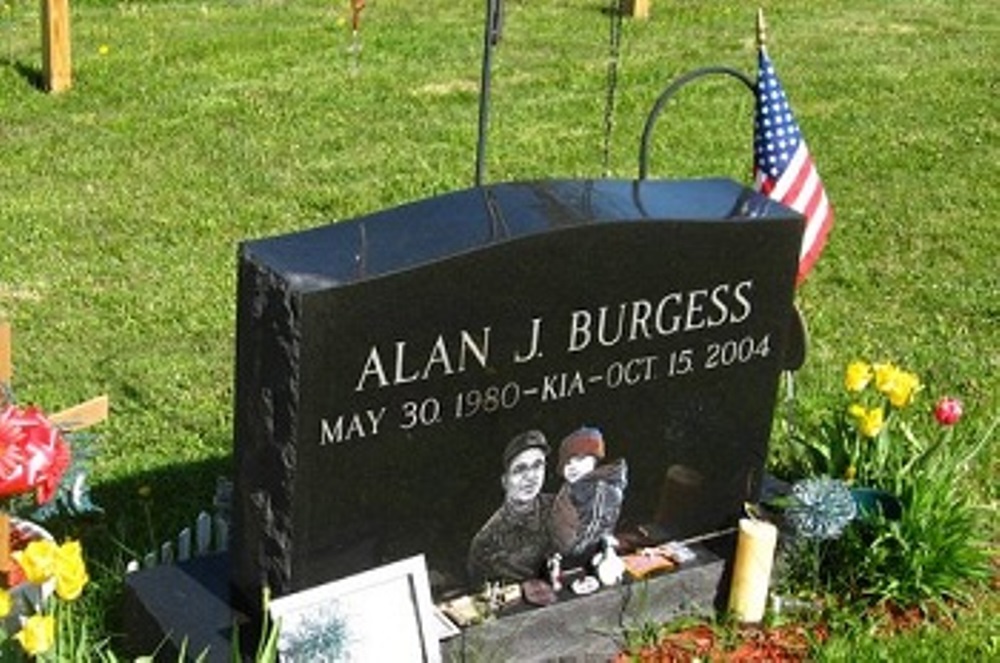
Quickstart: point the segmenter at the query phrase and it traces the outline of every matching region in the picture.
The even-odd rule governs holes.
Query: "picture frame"
[[[279,629],[278,644],[279,660],[285,663],[383,661],[426,663],[441,663],[439,640],[444,635],[432,601],[425,557],[421,554],[272,600],[269,606],[270,616]]]

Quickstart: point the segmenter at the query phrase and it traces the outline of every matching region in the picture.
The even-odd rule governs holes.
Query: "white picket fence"
[[[199,513],[195,521],[193,531],[191,527],[183,528],[174,541],[167,541],[161,544],[159,548],[146,554],[141,561],[133,559],[126,566],[126,573],[135,572],[142,568],[150,568],[162,565],[167,565],[216,552],[223,552],[228,549],[229,537],[229,519],[232,483],[223,477],[217,480],[216,493],[213,499],[214,515],[204,511]]]
[[[150,568],[160,565],[166,565],[187,560],[195,556],[200,556],[215,552],[222,552],[228,549],[228,521],[220,516],[214,516],[202,511],[195,521],[193,533],[191,527],[184,528],[178,535],[175,541],[167,541],[161,544],[159,548],[146,554],[141,561],[133,559],[126,566],[126,573],[137,571],[141,568]]]

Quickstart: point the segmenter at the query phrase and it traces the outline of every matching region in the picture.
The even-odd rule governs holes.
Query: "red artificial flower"
[[[38,504],[43,504],[49,501],[56,495],[64,473],[71,463],[71,454],[69,446],[59,434],[54,443],[54,452],[47,467],[40,477],[36,487],[36,496]]]
[[[52,422],[36,407],[19,408],[15,406],[7,406],[0,415],[0,496],[16,495],[35,489],[38,502],[43,504],[53,497],[64,473],[70,463],[70,450],[58,427]]]
[[[963,414],[963,405],[959,399],[951,397],[942,397],[937,403],[934,409],[934,415],[939,424],[946,426],[951,426],[956,424],[961,418]]]
[[[29,487],[20,483],[23,477],[25,464],[24,445],[27,437],[23,429],[17,422],[18,412],[14,406],[7,406],[0,413],[0,497],[24,492]]]

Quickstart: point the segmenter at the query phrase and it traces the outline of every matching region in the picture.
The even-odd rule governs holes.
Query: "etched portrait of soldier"
[[[548,531],[553,496],[542,492],[546,475],[546,463],[550,448],[543,433],[537,430],[530,430],[517,435],[507,445],[502,456],[503,466],[500,482],[504,492],[504,502],[490,517],[475,535],[471,543],[468,555],[468,571],[471,582],[479,584],[485,581],[521,581],[540,577],[544,570],[548,556],[555,551]]]

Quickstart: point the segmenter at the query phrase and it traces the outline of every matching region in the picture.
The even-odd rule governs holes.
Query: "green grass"
[[[994,661],[1000,656],[1000,638],[997,631],[997,613],[1000,603],[994,591],[962,613],[959,623],[939,622],[894,631],[887,630],[884,623],[848,616],[846,621],[816,653],[815,660],[821,662],[849,661],[854,662],[888,662],[902,661],[918,663],[936,663],[940,661]]]
[[[138,550],[172,534],[210,502],[215,476],[228,473],[231,435],[236,247],[239,241],[303,229],[471,185],[473,179],[484,2],[374,0],[363,13],[360,60],[352,65],[347,0],[163,2],[72,1],[74,88],[61,96],[44,95],[32,84],[41,66],[37,3],[0,0],[0,314],[14,322],[17,396],[55,410],[100,393],[111,394],[113,417],[102,429],[102,452],[93,476],[109,514],[93,537]],[[844,363],[858,356],[897,361],[918,371],[928,384],[964,398],[970,418],[987,419],[997,413],[1000,366],[1000,284],[996,216],[1000,209],[1000,120],[996,72],[1000,62],[1000,7],[987,0],[790,0],[767,7],[771,52],[836,209],[837,222],[825,254],[798,296],[810,330],[809,357],[797,380],[805,394],[837,382]],[[504,39],[495,54],[487,180],[602,176],[609,23],[601,0],[548,3],[508,0]],[[754,4],[660,0],[648,22],[625,21],[609,171],[614,177],[635,177],[642,126],[657,95],[677,75],[703,65],[723,64],[754,73]],[[748,180],[751,98],[734,80],[710,78],[685,88],[659,120],[650,154],[652,177],[723,175]],[[995,453],[973,488],[995,509]],[[152,529],[136,490],[151,486]],[[101,556],[114,574],[118,554]]]

